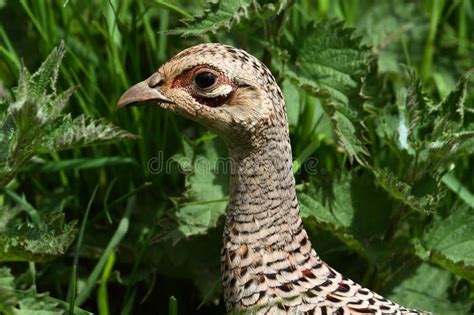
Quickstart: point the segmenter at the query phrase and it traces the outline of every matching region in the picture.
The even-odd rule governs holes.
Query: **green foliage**
[[[229,30],[243,19],[248,19],[256,14],[267,17],[276,14],[280,14],[289,4],[291,0],[275,1],[271,1],[262,5],[255,1],[247,0],[216,1],[210,0],[208,4],[209,7],[200,14],[184,20],[186,28],[178,28],[165,32],[169,34],[181,35],[184,37],[192,35],[204,35],[210,33],[215,33],[219,30],[224,28]]]
[[[62,93],[57,93],[56,84],[60,65],[65,53],[64,46],[62,43],[59,47],[55,48],[35,73],[31,75],[25,67],[21,69],[18,85],[13,94],[13,100],[3,100],[0,124],[2,127],[0,136],[1,140],[0,155],[2,159],[0,163],[0,187],[5,187],[35,154],[51,152],[59,150],[124,139],[132,139],[133,135],[101,119],[95,119],[81,115],[73,120],[69,114],[65,115],[62,112],[75,89],[70,89]],[[75,234],[74,223],[64,224],[64,214],[60,212],[45,213],[42,218],[36,214],[33,218],[33,224],[12,219],[20,212],[4,205],[0,210],[0,215],[2,224],[0,230],[0,261],[30,261],[43,262],[64,254],[74,239]],[[33,208],[25,202],[27,208]]]
[[[192,45],[204,42],[220,42],[243,48],[261,59],[272,71],[283,90],[287,106],[298,196],[304,223],[314,246],[323,259],[347,276],[403,305],[444,314],[473,313],[474,273],[472,212],[474,185],[474,93],[471,74],[474,61],[474,34],[469,27],[474,24],[474,9],[470,1],[306,1],[187,0],[85,1],[0,1],[0,184],[5,188],[0,195],[0,258],[10,269],[0,268],[0,313],[14,314],[39,307],[52,314],[71,309],[81,315],[76,305],[95,313],[132,314],[179,313],[224,314],[221,298],[219,266],[223,216],[227,202],[228,172],[225,167],[227,153],[222,143],[200,126],[155,107],[143,107],[114,113],[116,100],[133,83],[143,80],[174,54]],[[66,251],[75,234],[74,221],[82,225],[73,253]],[[112,142],[116,139],[135,138],[126,129],[142,137],[136,141]],[[164,167],[157,171],[152,164],[158,160]],[[31,75],[25,67],[40,69]],[[51,294],[37,294],[36,287]]]
[[[450,291],[452,283],[452,275],[448,272],[442,269],[433,266],[426,263],[423,263],[411,272],[407,278],[400,283],[398,287],[391,292],[388,297],[401,303],[409,307],[418,307],[434,313],[445,314],[466,314],[469,310],[469,303],[451,303],[448,292]]]
[[[431,213],[431,207],[435,206],[438,201],[439,203],[439,196],[434,196],[431,194],[421,196],[417,196],[413,195],[413,187],[406,183],[399,181],[396,176],[386,170],[375,170],[374,173],[376,177],[377,183],[383,188],[390,194],[392,198],[398,200],[408,206],[412,209],[418,211],[422,213]]]
[[[2,96],[0,103],[0,187],[5,188],[36,154],[45,153],[52,153],[56,151],[125,139],[133,139],[135,136],[102,119],[95,119],[81,115],[74,119],[68,114],[61,114],[74,91],[73,87],[62,93],[57,93],[56,86],[60,65],[65,53],[64,45],[62,44],[54,49],[35,73],[31,75],[25,67],[21,68],[17,88],[13,89],[13,98]],[[6,189],[6,194],[18,202],[20,206],[10,207],[2,203],[0,207],[0,262],[46,262],[64,254],[75,238],[75,221],[64,224],[64,214],[59,210],[40,213],[21,197]],[[13,284],[13,279],[8,268],[0,268],[0,275],[2,279],[0,307],[1,314],[63,314],[64,310],[69,308],[66,302],[53,300],[46,294],[36,294],[34,287],[22,292],[15,292]],[[30,215],[32,223],[20,219],[21,207]],[[78,309],[72,308],[72,313],[85,314],[89,313]]]
[[[134,139],[135,136],[125,131],[102,119],[96,119],[82,115],[72,119],[70,115],[65,115],[51,133],[46,136],[43,143],[39,147],[39,152],[48,152],[52,150],[59,150],[68,149],[80,146],[87,146],[95,144],[102,144],[123,139]]]
[[[63,110],[74,91],[72,88],[58,94],[56,90],[56,85],[60,65],[65,53],[64,45],[62,44],[53,50],[37,71],[32,76],[24,66],[20,71],[18,86],[14,91],[13,100],[3,100],[2,105],[3,109],[0,119],[1,132],[0,137],[1,142],[0,153],[0,187],[5,187],[27,162],[37,153],[48,152],[124,139],[133,139],[133,135],[101,119],[95,119],[81,115],[73,120],[70,115],[61,114]]]
[[[467,72],[459,81],[456,86],[440,103],[436,104],[430,99],[423,90],[420,81],[414,73],[410,73],[411,81],[407,94],[406,105],[406,112],[408,129],[408,146],[414,149],[423,164],[428,162],[427,160],[435,166],[446,166],[456,158],[468,154],[472,154],[474,149],[473,142],[474,133],[473,132],[474,124],[473,117],[465,117],[467,109],[472,114],[472,108],[465,108],[465,96],[470,72]]]
[[[64,214],[60,212],[54,212],[45,214],[41,219],[43,226],[38,227],[33,224],[25,222],[15,223],[14,216],[19,213],[18,208],[14,209],[4,207],[0,209],[0,251],[2,255],[0,257],[0,262],[13,261],[28,261],[45,262],[56,256],[64,255],[75,236],[75,221],[64,225]]]
[[[353,30],[345,28],[341,22],[332,22],[330,23],[321,23],[308,27],[317,31],[311,36],[302,36],[298,41],[302,47],[297,51],[296,62],[297,67],[295,71],[285,71],[286,75],[301,88],[323,100],[323,108],[331,119],[333,129],[339,143],[347,153],[349,157],[357,159],[360,163],[364,163],[364,156],[369,154],[364,147],[362,135],[363,129],[357,109],[362,107],[362,94],[363,80],[367,75],[374,60],[369,47],[361,45],[361,38],[354,35]],[[302,34],[308,34],[308,30]]]
[[[58,301],[47,294],[40,294],[36,293],[34,288],[30,288],[27,290],[15,290],[14,282],[14,278],[9,268],[3,267],[0,270],[0,313],[7,315],[61,315],[67,310],[67,306],[64,302]],[[74,308],[72,314],[82,315],[93,314],[78,308]]]
[[[443,217],[437,213],[432,223],[417,242],[417,254],[423,259],[433,262],[454,273],[472,280],[474,277],[474,257],[472,249],[474,240],[473,233],[474,221],[472,208],[463,206],[458,208],[454,208],[447,217]]]
[[[383,207],[390,203],[388,195],[373,185],[373,179],[366,176],[360,178],[356,175],[344,174],[333,183],[315,182],[306,186],[303,191],[298,194],[301,211],[303,218],[310,218],[314,217],[314,224],[320,228],[328,230],[337,237],[349,247],[365,256],[366,248],[369,244],[368,239],[373,240],[383,235],[383,231],[387,228],[388,214],[383,212]],[[363,217],[370,217],[372,220],[364,222]]]
[[[252,1],[248,0],[240,1],[242,0],[235,0],[231,1],[209,1],[209,8],[197,16],[184,21],[188,26],[185,28],[178,28],[168,32],[171,34],[181,34],[182,36],[197,35],[201,35],[210,32],[214,33],[223,28],[229,29],[240,21],[240,19],[247,17],[249,9],[253,6]]]
[[[170,232],[169,236],[174,238],[187,237],[194,235],[206,233],[207,230],[216,226],[218,218],[224,214],[227,204],[227,184],[226,167],[230,167],[230,164],[225,164],[225,161],[219,159],[225,151],[223,143],[204,139],[202,146],[202,153],[194,151],[187,140],[183,140],[184,154],[178,154],[173,157],[178,164],[181,170],[187,173],[185,186],[187,189],[185,195],[185,200],[181,201],[177,200],[176,206],[178,209],[175,213],[178,225],[177,230]]]

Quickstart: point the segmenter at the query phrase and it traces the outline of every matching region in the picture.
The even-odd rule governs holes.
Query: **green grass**
[[[291,1],[277,15],[278,3],[270,1],[260,2],[259,10],[245,1],[228,1],[229,6],[249,6],[238,20],[226,15],[213,15],[213,10],[225,10],[216,3],[207,15],[202,13],[208,6],[207,1],[154,1],[148,0],[64,1],[0,0],[0,96],[17,85],[21,64],[33,71],[63,40],[66,54],[59,71],[58,91],[78,87],[64,111],[75,117],[84,114],[106,119],[141,138],[136,140],[37,154],[1,193],[1,205],[21,209],[15,223],[29,222],[41,227],[43,215],[56,211],[65,212],[66,222],[79,221],[74,242],[66,253],[44,263],[10,262],[0,265],[0,281],[3,265],[11,269],[17,289],[25,290],[35,284],[36,293],[47,292],[72,313],[81,314],[81,309],[100,314],[221,314],[224,310],[219,284],[219,253],[222,219],[215,201],[200,195],[204,188],[222,193],[222,187],[197,174],[188,178],[173,166],[170,173],[153,174],[148,168],[149,160],[162,154],[164,159],[187,157],[225,155],[225,151],[204,128],[158,108],[142,107],[115,113],[115,102],[129,86],[147,77],[169,58],[183,49],[201,42],[222,42],[245,49],[267,63],[284,89],[288,109],[297,183],[309,211],[321,207],[321,217],[311,212],[305,213],[305,223],[320,255],[346,275],[378,291],[419,307],[429,305],[430,301],[405,296],[403,290],[428,273],[439,275],[443,286],[436,297],[443,306],[473,311],[474,291],[472,269],[474,261],[454,239],[456,253],[441,250],[432,244],[433,230],[442,231],[440,218],[463,218],[454,210],[466,207],[472,214],[474,186],[473,142],[466,142],[466,150],[449,160],[440,155],[450,153],[441,149],[427,152],[418,148],[461,132],[473,131],[474,92],[470,78],[464,103],[466,107],[465,122],[459,130],[451,126],[433,140],[424,128],[418,130],[417,138],[408,138],[413,150],[399,148],[397,129],[403,116],[417,128],[416,115],[437,121],[425,107],[415,114],[406,106],[405,97],[416,84],[410,79],[408,68],[418,73],[426,94],[436,103],[446,97],[463,74],[474,66],[474,33],[469,31],[474,22],[474,6],[470,0],[450,1],[395,2],[390,5],[380,1]],[[315,78],[301,54],[304,40],[318,37],[324,24],[335,19],[355,28],[366,48],[346,41],[343,48],[373,54],[374,61],[358,72],[363,73],[365,99],[354,94],[347,103],[335,104],[354,129],[354,138],[344,145],[337,141],[342,131],[331,122],[333,96],[317,95],[297,80],[303,75],[317,84],[330,82],[331,78]],[[326,191],[344,191],[334,200],[338,213],[325,212]],[[304,161],[317,158],[317,175],[306,172]],[[359,139],[371,156],[366,157],[357,150]],[[345,93],[362,83],[349,84],[343,78],[337,84],[348,84]],[[474,237],[467,232],[465,242],[474,246]],[[420,94],[413,92],[412,99],[421,104]],[[346,145],[354,145],[356,153],[352,156]],[[226,179],[216,176],[216,183],[224,183]],[[185,216],[195,208],[196,217]],[[194,182],[187,197],[182,194]],[[217,204],[227,200],[218,194]],[[371,217],[367,221],[360,217],[364,213]]]

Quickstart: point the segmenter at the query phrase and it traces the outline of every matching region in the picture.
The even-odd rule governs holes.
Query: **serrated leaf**
[[[87,146],[102,143],[100,144],[121,140],[136,139],[136,136],[122,129],[103,119],[97,119],[81,115],[72,120],[71,115],[65,115],[59,125],[50,133],[46,135],[38,150],[49,152],[49,150],[62,150],[77,147]]]
[[[17,299],[16,295],[14,291],[14,278],[12,274],[10,269],[6,267],[1,267],[0,270],[0,313],[4,312],[6,314],[13,314],[13,309],[17,303]]]
[[[302,218],[314,217],[318,226],[331,232],[347,245],[362,254],[366,255],[365,247],[368,243],[367,240],[379,237],[383,234],[388,224],[389,212],[384,210],[390,202],[387,195],[381,190],[376,188],[373,184],[373,178],[366,175],[359,177],[355,175],[346,174],[336,181],[326,188],[324,183],[321,188],[313,184],[306,185],[303,190],[298,192],[298,197]],[[371,217],[370,221],[361,219],[363,217]]]
[[[41,293],[43,294],[36,293],[34,289],[31,289],[25,292],[18,292],[19,305],[18,309],[15,310],[14,315],[61,315],[65,312],[59,307],[57,302],[49,298],[49,295],[46,293]]]
[[[2,120],[0,128],[0,170],[6,161],[7,162],[10,151],[13,145],[14,137],[16,129],[15,123],[10,115],[7,115],[4,120]]]
[[[391,72],[397,75],[401,72],[402,65],[407,63],[406,52],[400,42],[403,40],[406,44],[406,48],[409,52],[410,59],[415,63],[422,58],[423,46],[421,46],[427,35],[427,30],[426,26],[428,22],[425,16],[419,14],[419,8],[415,2],[406,2],[402,5],[398,5],[385,1],[374,1],[365,3],[364,8],[358,18],[354,21],[358,30],[364,33],[363,42],[369,44],[377,54],[378,72],[381,73]]]
[[[274,15],[278,15],[282,13],[284,9],[290,5],[291,0],[275,1],[267,1],[263,4],[252,0],[212,0],[207,2],[207,7],[201,14],[197,14],[192,18],[186,19],[181,22],[186,23],[186,27],[178,28],[163,32],[169,34],[180,35],[184,37],[192,35],[196,36],[211,33],[215,33],[223,28],[229,30],[234,26],[238,24],[244,19],[250,19],[251,16],[256,15],[259,20],[267,19]]]
[[[50,121],[52,121],[59,117],[64,108],[67,104],[70,98],[74,93],[77,89],[73,87],[59,94],[54,96],[51,100],[51,101],[45,104],[47,113]]]
[[[474,214],[472,208],[466,207],[462,207],[453,210],[446,218],[436,214],[433,222],[423,235],[420,241],[421,247],[418,247],[417,253],[423,258],[436,263],[452,272],[471,279],[474,279],[474,244]]]
[[[178,230],[171,233],[171,237],[189,236],[206,233],[208,229],[216,226],[219,217],[224,214],[228,201],[227,197],[228,173],[229,169],[226,171],[225,167],[230,167],[230,161],[223,158],[225,149],[222,141],[211,140],[203,143],[200,151],[191,153],[189,144],[184,140],[185,153],[189,156],[179,156],[174,158],[186,167],[188,174],[186,178],[186,190],[184,202],[179,202],[177,206],[178,210],[175,214],[178,221]]]
[[[18,86],[14,89],[13,90],[15,99],[19,99],[24,97],[28,95],[29,94],[28,92],[31,75],[27,68],[23,66],[20,69],[18,82]]]
[[[423,138],[426,134],[418,134],[422,131],[424,131],[431,127],[433,120],[427,114],[435,109],[432,101],[423,89],[421,81],[414,71],[409,71],[410,82],[407,93],[406,100],[406,110],[409,132],[409,137],[413,143],[414,143]]]
[[[28,97],[20,98],[10,106],[9,111],[12,118],[15,123],[18,133],[16,146],[22,146],[27,145],[30,143],[34,143],[42,134],[45,126],[49,120],[47,114],[43,111],[39,105],[41,102],[35,99]]]
[[[14,278],[9,268],[3,267],[0,270],[0,314],[11,315],[57,315],[64,314],[65,310],[69,310],[69,304],[60,300],[55,299],[51,297],[46,293],[37,293],[33,287],[27,290],[16,290],[14,286]],[[86,315],[93,314],[76,307],[75,306],[73,314],[80,315]]]
[[[56,94],[55,86],[57,81],[59,70],[62,60],[65,54],[64,42],[61,42],[59,46],[53,49],[53,50],[37,71],[29,78],[28,87],[28,91],[30,95],[39,97],[39,96],[47,94],[50,90],[54,94]]]
[[[30,261],[43,262],[64,254],[74,239],[76,231],[74,227],[76,222],[64,224],[64,214],[59,212],[46,214],[43,219],[45,223],[43,228],[39,228],[28,223],[13,224],[9,225],[7,229],[0,230],[0,261]]]
[[[295,84],[323,100],[323,108],[331,118],[333,129],[339,144],[347,153],[350,159],[357,159],[361,164],[365,164],[365,156],[369,155],[364,145],[362,133],[364,129],[359,111],[362,107],[363,99],[361,95],[364,79],[368,74],[374,59],[369,47],[361,45],[361,37],[355,36],[353,29],[345,28],[341,22],[322,22],[308,28],[299,40],[301,47],[298,51],[296,58],[297,68],[293,71],[286,71],[285,75]]]
[[[455,88],[449,93],[441,103],[434,105],[432,100],[428,98],[421,85],[421,82],[413,71],[409,72],[411,82],[408,91],[406,99],[407,118],[409,122],[409,140],[421,157],[422,161],[431,160],[431,162],[436,159],[447,164],[460,155],[473,151],[469,150],[474,133],[473,126],[465,123],[464,118],[465,114],[464,103],[468,79],[472,71],[467,72],[459,81]],[[434,158],[430,156],[434,154]]]
[[[356,36],[353,29],[345,28],[342,23],[334,22],[328,23],[320,23],[311,28],[314,32],[308,31],[302,44],[296,60],[298,66],[299,74],[308,79],[314,81],[329,93],[334,100],[345,105],[349,104],[351,96],[359,96],[362,79],[368,72],[368,67],[372,57],[369,47],[361,45],[361,38]]]
[[[474,130],[470,131],[455,133],[451,133],[445,134],[441,136],[434,141],[431,142],[427,142],[427,151],[432,155],[442,161],[446,164],[459,156],[466,155],[474,153]]]
[[[461,123],[461,126],[464,122],[464,117],[465,113],[464,104],[466,94],[467,86],[469,78],[474,71],[474,69],[472,69],[464,74],[461,78],[457,83],[455,88],[447,95],[439,105],[440,109],[444,114],[449,116],[451,121],[453,120]]]
[[[379,138],[389,141],[391,143],[396,144],[396,147],[405,149],[407,146],[406,142],[404,141],[407,129],[405,123],[401,121],[398,115],[394,113],[391,106],[386,106],[380,109],[376,109],[377,112],[376,117],[376,125],[375,129]],[[403,133],[403,138],[402,140],[399,133]]]
[[[121,129],[102,119],[89,118],[81,115],[73,120],[70,115],[62,115],[62,111],[76,88],[71,88],[61,93],[57,93],[55,87],[61,62],[65,52],[63,42],[55,48],[35,73],[31,76],[26,68],[21,67],[18,86],[14,91],[14,101],[8,101],[5,106],[6,111],[0,117],[0,187],[5,187],[35,154],[102,143],[108,143],[114,141],[126,139],[134,139],[135,136]]]
[[[453,283],[453,278],[451,274],[446,271],[426,263],[422,263],[397,286],[387,297],[392,300],[407,307],[419,309],[432,312],[435,314],[466,314],[470,307],[469,303],[451,302],[449,296],[449,291]]]
[[[415,196],[413,193],[413,187],[397,178],[394,174],[387,170],[379,169],[373,171],[377,182],[383,189],[389,193],[391,197],[402,202],[414,210],[424,214],[428,214],[431,213],[439,201],[440,197],[430,194],[425,194],[421,196]]]
[[[217,1],[209,1],[207,9],[199,15],[183,21],[187,26],[183,28],[179,28],[165,32],[169,34],[177,34],[185,37],[191,35],[200,35],[208,33],[215,33],[220,29],[225,28],[229,29],[243,18],[248,16],[249,11],[254,2],[250,0],[237,0],[221,1]]]
[[[339,143],[345,150],[347,154],[351,157],[358,159],[361,164],[365,164],[361,155],[368,155],[368,152],[365,147],[361,140],[357,135],[357,131],[356,128],[350,119],[349,119],[340,112],[335,112],[331,119],[335,127],[334,131],[338,139]]]

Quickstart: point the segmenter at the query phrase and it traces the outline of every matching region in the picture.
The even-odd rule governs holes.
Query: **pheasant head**
[[[274,78],[268,69],[257,59],[244,51],[223,44],[202,44],[187,49],[179,53],[162,66],[147,79],[131,87],[119,100],[117,109],[132,104],[142,102],[153,103],[200,123],[217,133],[229,144],[238,145],[258,145],[258,140],[268,125],[276,123],[275,118],[280,117],[280,123],[286,124],[283,98]]]

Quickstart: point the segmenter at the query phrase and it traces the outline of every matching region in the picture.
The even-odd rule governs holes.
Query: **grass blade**
[[[443,183],[451,190],[458,195],[460,199],[464,201],[473,208],[474,208],[474,196],[455,176],[451,173],[447,173],[442,179]]]
[[[93,192],[88,204],[81,226],[77,241],[76,248],[71,276],[71,280],[70,285],[68,292],[69,302],[69,315],[73,315],[74,313],[77,285],[77,268],[79,260],[80,248],[81,248],[86,225],[93,200],[94,200],[99,186],[97,184]]]
[[[171,296],[169,300],[169,315],[177,315],[178,313],[177,299],[173,296]]]
[[[96,285],[98,279],[104,267],[110,256],[121,241],[128,231],[129,225],[129,218],[133,209],[134,199],[133,196],[129,201],[125,213],[120,221],[118,226],[110,241],[101,256],[98,262],[89,276],[85,283],[84,288],[80,291],[76,301],[79,306],[83,304],[88,298],[92,290]]]

